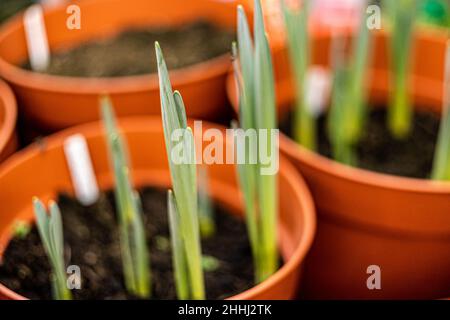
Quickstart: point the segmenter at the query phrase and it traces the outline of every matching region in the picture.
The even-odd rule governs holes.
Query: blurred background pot
[[[411,95],[415,104],[425,106],[441,105],[442,97],[444,76],[443,75],[446,47],[448,36],[446,30],[422,26],[416,32],[412,55],[413,59],[411,70]],[[311,49],[313,54],[311,64],[328,67],[330,63],[331,38],[333,31],[342,34],[349,42],[360,20],[359,15],[361,3],[356,0],[335,1],[331,0],[314,0],[309,27],[313,43]],[[286,45],[286,37],[283,17],[280,8],[280,0],[262,0],[270,44],[272,49],[273,60],[276,84],[276,92],[279,115],[285,114],[295,96],[295,93],[288,52]],[[375,104],[385,104],[389,90],[389,72],[388,40],[389,34],[384,30],[373,30],[374,41],[372,49],[372,65],[370,71],[371,80],[368,88],[371,94],[371,101]],[[236,112],[236,104],[232,105]],[[226,86],[230,87],[230,81]]]
[[[306,263],[304,287],[302,292],[307,299],[431,299],[447,296],[450,286],[450,254],[450,184],[417,179],[396,177],[345,166],[301,147],[286,135],[282,135],[280,143],[281,152],[288,157],[302,174],[310,187],[318,210],[318,232],[312,249]],[[442,105],[443,77],[446,37],[442,32],[432,33],[419,32],[416,38],[411,93],[416,106],[439,113]],[[389,89],[386,33],[378,31],[375,35],[374,61],[371,70],[371,80],[368,87],[372,105],[386,104]],[[286,115],[293,105],[295,96],[290,75],[287,53],[283,47],[273,47],[278,111],[280,117]],[[314,63],[329,66],[330,31],[323,30],[314,30]],[[381,290],[369,290],[367,284],[370,274],[368,268],[373,265],[381,267]],[[228,93],[233,106],[237,111],[237,100],[233,75],[228,79]],[[275,43],[283,43],[278,38]]]
[[[102,124],[92,123],[66,130],[43,140],[40,145],[33,145],[13,156],[0,169],[0,224],[0,257],[9,241],[14,223],[18,219],[28,221],[33,217],[31,202],[32,196],[37,196],[45,201],[56,197],[59,192],[74,193],[63,150],[63,141],[72,134],[81,134],[86,137],[97,179],[100,189],[105,190],[113,186],[113,178],[110,171],[105,139]],[[234,297],[236,299],[290,299],[296,297],[303,261],[312,243],[315,231],[315,216],[312,198],[303,180],[289,162],[281,158],[279,183],[280,191],[280,210],[279,239],[281,254],[285,261],[281,269],[266,281]],[[119,124],[128,142],[130,155],[132,160],[132,173],[136,187],[151,186],[165,188],[170,188],[170,180],[161,120],[156,117],[123,119]],[[214,165],[208,167],[210,179],[210,191],[213,198],[237,215],[243,215],[243,208],[237,184],[234,165]],[[0,284],[0,297],[6,299],[23,299],[23,298]],[[203,123],[203,128],[212,128],[207,123]],[[197,134],[196,139],[202,138]]]
[[[28,71],[18,66],[26,62],[28,57],[23,21],[21,14],[0,27],[0,73],[13,87],[24,115],[33,125],[44,131],[49,132],[97,119],[97,100],[99,94],[107,92],[112,96],[118,116],[142,114],[159,114],[159,100],[158,79],[156,74],[110,78],[76,78],[50,75]],[[235,30],[236,18],[236,6],[240,1],[200,0],[169,0],[165,1],[149,0],[86,0],[75,3],[81,8],[81,29],[70,30],[66,26],[68,17],[67,4],[45,9],[44,16],[50,49],[53,52],[61,49],[74,48],[85,42],[113,37],[127,30],[143,27],[177,27],[200,21],[206,21],[228,30]],[[226,74],[230,66],[230,57],[228,53],[216,58],[171,72],[171,77],[175,88],[181,91],[188,107],[187,112],[189,116],[205,119],[220,119],[226,111],[227,102],[225,88]]]
[[[15,98],[11,90],[7,84],[0,79],[0,162],[2,161],[14,152],[17,148],[17,138],[15,130],[16,129],[17,113],[17,107]]]

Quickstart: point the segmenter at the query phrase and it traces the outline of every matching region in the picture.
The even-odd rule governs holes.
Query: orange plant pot
[[[113,187],[113,177],[110,171],[103,126],[97,122],[72,128],[45,139],[41,145],[33,145],[10,158],[0,169],[0,248],[0,258],[10,238],[13,224],[17,219],[32,220],[33,216],[31,204],[31,198],[36,195],[45,201],[55,197],[61,191],[73,193],[73,189],[63,150],[63,141],[72,134],[82,134],[86,137],[98,183],[101,189],[105,190]],[[280,195],[279,246],[285,263],[282,268],[266,281],[232,298],[237,299],[290,299],[296,296],[304,258],[312,243],[315,231],[315,214],[312,198],[303,180],[287,160],[281,158],[279,181]],[[170,188],[170,175],[168,167],[161,120],[157,117],[121,119],[120,126],[128,142],[132,165],[132,171],[136,187],[145,186]],[[229,209],[231,213],[242,216],[243,208],[240,192],[237,185],[234,165],[217,165],[209,166],[211,186],[211,196]],[[0,285],[0,299],[25,299],[21,296]],[[201,135],[196,134],[197,145],[201,142]],[[203,122],[203,129],[213,127]]]
[[[109,93],[114,101],[118,116],[159,114],[159,98],[158,79],[156,74],[115,78],[77,78],[47,75],[28,71],[19,67],[28,57],[22,14],[0,27],[0,75],[12,85],[24,114],[40,130],[49,132],[98,119],[97,106],[99,94]],[[45,9],[44,16],[50,49],[72,48],[83,42],[113,36],[130,28],[160,26],[178,26],[200,20],[205,20],[231,30],[235,30],[236,18],[236,5],[241,1],[201,0],[128,0],[85,0],[77,3],[81,10],[81,30],[69,30],[65,24],[69,16],[66,12],[67,4]],[[188,116],[205,119],[219,119],[226,110],[227,103],[225,85],[227,72],[230,66],[230,58],[228,54],[204,62],[170,72],[174,87],[182,92],[186,103]]]
[[[15,131],[17,119],[17,106],[15,98],[13,93],[7,84],[0,79],[0,162],[4,160],[15,151],[16,151],[18,144],[17,136]]]
[[[424,180],[396,177],[346,166],[304,149],[287,136],[281,135],[280,147],[282,154],[288,157],[302,174],[310,187],[318,210],[318,231],[312,250],[306,262],[303,292],[305,298],[316,299],[431,299],[447,296],[450,289],[450,184]],[[411,95],[416,105],[436,112],[441,110],[446,36],[441,34],[418,33],[415,43],[415,58],[412,75]],[[374,60],[371,70],[372,74],[368,87],[373,103],[385,103],[388,99],[388,64],[385,33],[380,32],[375,35]],[[286,50],[277,46],[274,50],[278,112],[280,116],[285,115],[293,104],[295,94],[293,90]],[[328,66],[330,34],[322,30],[314,34],[315,62]],[[372,264],[381,268],[381,290],[369,290],[367,284],[370,275],[367,270]],[[233,76],[229,75],[228,90],[233,106],[237,111],[237,99]]]

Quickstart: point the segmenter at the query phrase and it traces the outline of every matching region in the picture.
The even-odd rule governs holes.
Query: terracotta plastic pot
[[[306,298],[318,299],[429,299],[447,296],[450,289],[450,184],[416,179],[404,178],[375,173],[342,165],[305,149],[286,136],[281,135],[280,146],[282,153],[288,157],[302,174],[310,187],[318,210],[318,234],[306,264],[303,293]],[[416,39],[414,71],[412,75],[412,85],[411,94],[418,108],[441,112],[445,45],[446,37],[441,34],[430,34],[420,33]],[[375,59],[372,69],[372,79],[369,84],[373,104],[386,103],[388,96],[388,77],[386,51],[386,33],[376,33]],[[286,52],[279,48],[274,54],[277,82],[278,113],[283,117],[293,104],[294,94],[289,74]],[[327,65],[330,36],[320,31],[315,36],[316,62]],[[373,265],[379,266],[381,271],[381,290],[369,290],[367,284],[369,276],[366,269]],[[228,86],[229,95],[236,111],[237,105],[234,81],[230,75]]]
[[[17,118],[17,107],[15,98],[11,90],[6,83],[0,80],[0,162],[2,161],[14,152],[17,148],[18,143],[17,136],[15,131]]]
[[[18,66],[27,60],[28,55],[22,18],[20,14],[0,28],[0,74],[12,85],[24,114],[40,130],[49,132],[98,119],[97,110],[98,95],[106,92],[111,95],[119,116],[150,114],[159,114],[159,98],[158,79],[156,74],[115,78],[76,78],[46,75],[23,70]],[[128,0],[86,0],[76,3],[81,7],[82,19],[82,26],[80,30],[69,30],[66,26],[66,21],[69,16],[66,12],[67,4],[46,9],[44,15],[49,43],[51,50],[75,47],[83,42],[113,36],[127,29],[136,27],[169,26],[175,27],[191,22],[205,20],[234,31],[236,23],[236,4],[247,1],[195,0]],[[227,109],[225,85],[227,72],[230,66],[230,56],[226,54],[211,60],[171,72],[171,77],[174,87],[181,91],[186,102],[188,116],[205,119],[219,119]]]
[[[63,150],[63,140],[73,134],[81,133],[86,137],[91,155],[96,176],[100,187],[104,190],[112,187],[112,177],[109,166],[103,128],[99,123],[92,123],[67,130],[46,139],[40,146],[34,145],[18,153],[8,160],[0,169],[0,240],[0,257],[8,242],[12,226],[16,219],[32,220],[31,196],[37,196],[45,200],[56,197],[58,192],[73,192],[70,176],[66,163]],[[266,281],[259,285],[232,298],[235,299],[289,299],[296,296],[303,261],[312,243],[315,230],[315,216],[312,198],[304,182],[297,172],[285,159],[281,159],[279,183],[280,191],[280,205],[279,244],[282,255],[286,262],[280,270]],[[157,186],[169,189],[170,181],[161,121],[158,117],[122,119],[120,126],[127,139],[131,156],[134,181],[136,186]],[[224,205],[234,214],[243,216],[243,208],[237,184],[234,165],[211,165],[209,168],[212,197]],[[0,297],[8,299],[24,299],[20,296],[0,284]],[[203,123],[203,128],[208,128],[212,126]],[[196,139],[202,139],[197,133]]]

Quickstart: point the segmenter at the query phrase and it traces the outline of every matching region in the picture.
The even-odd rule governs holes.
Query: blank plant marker
[[[43,71],[48,67],[50,60],[50,53],[47,36],[43,14],[42,5],[37,4],[28,8],[25,12],[23,20],[30,63],[32,70],[37,71]]]
[[[68,137],[64,143],[64,150],[72,180],[73,185],[77,199],[84,205],[92,205],[99,199],[99,191],[89,151],[85,137],[80,134]]]

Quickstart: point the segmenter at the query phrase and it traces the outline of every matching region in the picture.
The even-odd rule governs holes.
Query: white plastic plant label
[[[35,71],[41,71],[47,69],[50,59],[50,53],[47,36],[43,14],[42,5],[37,4],[28,8],[25,12],[23,20],[24,24],[28,52],[31,68]]]
[[[84,136],[79,134],[68,137],[64,143],[64,150],[72,180],[73,185],[77,199],[84,205],[91,205],[97,201],[99,197],[99,191],[90,155],[86,140]]]
[[[308,71],[306,82],[306,100],[312,114],[316,117],[320,116],[325,110],[326,106],[329,101],[330,97],[332,82],[332,78],[329,70],[321,66],[312,66]]]

